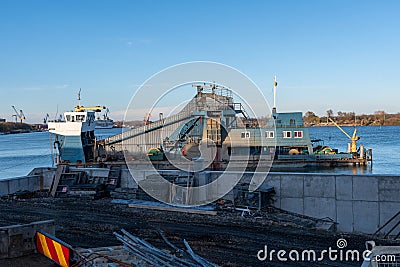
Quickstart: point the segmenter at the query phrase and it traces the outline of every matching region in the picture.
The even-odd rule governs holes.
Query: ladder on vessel
[[[53,181],[50,190],[50,195],[54,197],[55,197],[58,187],[62,174],[67,170],[67,166],[65,165],[61,165],[61,164],[57,166],[56,173],[53,179]]]

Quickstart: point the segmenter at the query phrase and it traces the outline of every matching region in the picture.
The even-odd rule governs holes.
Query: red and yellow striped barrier
[[[41,231],[38,231],[35,236],[36,240],[36,245],[37,251],[53,261],[59,265],[63,267],[70,267],[70,259],[72,256],[72,247],[64,242],[48,234]]]

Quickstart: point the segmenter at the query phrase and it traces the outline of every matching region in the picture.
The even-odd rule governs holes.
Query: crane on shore
[[[12,107],[15,112],[16,113],[12,116],[15,117],[15,122],[17,122],[17,119],[20,119],[21,124],[26,118],[22,110],[22,109],[18,112],[14,105],[12,105]]]

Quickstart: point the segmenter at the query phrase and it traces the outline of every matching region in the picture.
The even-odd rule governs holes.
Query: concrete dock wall
[[[18,177],[5,179],[0,179],[0,197],[6,195],[15,193],[19,191],[36,191],[42,189],[49,189],[51,186],[52,180],[55,173],[55,168],[48,168],[42,167],[44,168],[36,168],[30,172],[27,176]]]
[[[276,201],[274,205],[279,208],[300,214],[322,219],[327,217],[332,219],[338,223],[337,227],[338,231],[350,232],[373,233],[389,219],[400,210],[400,176],[382,175],[359,175],[337,174],[309,173],[280,173],[260,173],[258,179],[265,179],[260,188],[265,190],[273,186],[276,192]],[[208,172],[209,180],[215,180],[220,174],[220,172]],[[246,173],[242,176],[242,181],[250,182],[252,174]],[[232,172],[227,175],[232,175],[232,179],[236,179],[241,174]],[[386,231],[392,227],[397,221],[394,221],[386,227]]]
[[[287,173],[278,172],[274,173],[259,173],[257,179],[265,179],[260,188],[265,190],[273,186],[276,192],[276,199],[275,206],[282,209],[301,214],[317,218],[330,218],[338,223],[337,227],[338,231],[350,232],[373,233],[389,219],[400,210],[400,176],[382,175],[360,175],[338,174],[310,173]],[[138,187],[127,169],[123,173],[122,184],[126,187]],[[200,176],[205,176],[204,180],[209,182],[217,179],[221,172],[215,171],[206,171],[195,175]],[[240,175],[241,181],[250,182],[252,175],[251,173],[243,174],[239,172],[229,172],[224,175],[231,175],[236,180]],[[154,171],[143,171],[143,177],[151,175]],[[385,229],[390,229],[394,222]]]
[[[370,175],[347,175],[284,173],[270,173],[264,182],[261,187],[264,188],[271,186],[275,187],[277,200],[275,204],[278,207],[290,211],[318,218],[328,217],[339,223],[336,228],[340,231],[352,232],[373,233],[391,217],[400,210],[400,176]]]
[[[36,175],[34,176],[29,176],[19,177],[7,179],[1,179],[0,182],[0,196],[2,196],[15,193],[19,191],[23,191],[25,190],[32,191],[39,190],[40,188],[40,176]]]

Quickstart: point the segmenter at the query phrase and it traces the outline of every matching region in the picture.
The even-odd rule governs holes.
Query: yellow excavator
[[[351,136],[340,127],[334,120],[329,117],[327,118],[337,127],[351,140],[351,144],[350,151],[352,153],[357,153],[357,142],[360,138],[360,136],[357,136],[357,129],[354,129],[353,135]]]

